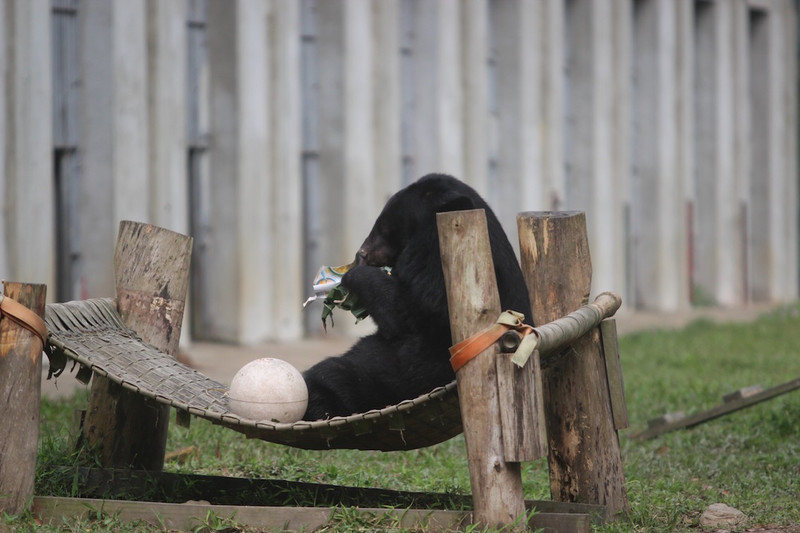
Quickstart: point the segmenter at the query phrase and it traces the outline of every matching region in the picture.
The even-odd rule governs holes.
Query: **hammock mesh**
[[[312,422],[276,423],[246,419],[230,411],[227,399],[228,387],[181,363],[144,342],[122,322],[113,299],[102,298],[47,305],[45,319],[48,329],[48,350],[53,368],[58,372],[64,368],[67,357],[87,369],[147,398],[242,433],[249,437],[306,449],[342,448],[389,451],[421,448],[445,441],[461,433],[461,420],[455,381],[421,396],[380,410]]]
[[[84,369],[78,376],[91,371],[143,396],[190,414],[230,428],[250,437],[305,449],[343,448],[386,451],[415,449],[440,443],[461,433],[462,429],[456,381],[420,396],[380,410],[312,422],[276,423],[246,419],[230,411],[227,400],[228,388],[152,347],[125,326],[117,312],[114,300],[106,298],[47,305],[45,319],[48,329],[48,354],[57,376],[70,358]],[[622,303],[619,295],[603,292],[594,301],[563,317],[534,329],[543,367],[563,348],[595,327],[605,318],[613,315]]]

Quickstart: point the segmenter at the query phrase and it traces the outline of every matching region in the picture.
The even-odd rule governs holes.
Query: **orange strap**
[[[477,333],[453,346],[449,350],[451,355],[450,362],[455,373],[468,362],[496,342],[509,330],[516,330],[523,338],[523,342],[518,348],[513,361],[520,366],[523,366],[536,346],[536,337],[533,327],[523,323],[524,315],[514,311],[506,311],[501,314],[496,323],[482,331]],[[535,342],[525,342],[526,337],[533,332],[534,336],[530,339]]]
[[[8,317],[13,322],[26,329],[38,337],[42,344],[42,348],[46,347],[47,331],[45,323],[38,315],[23,305],[10,298],[0,294],[0,316]]]

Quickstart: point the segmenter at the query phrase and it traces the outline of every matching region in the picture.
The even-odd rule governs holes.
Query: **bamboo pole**
[[[40,396],[41,389],[43,341],[29,329],[21,324],[27,319],[13,317],[10,313],[0,313],[0,511],[16,514],[24,510],[33,496],[35,470],[38,447]],[[44,315],[47,285],[4,282],[4,298],[8,298],[6,308],[12,300],[32,311],[40,318]]]
[[[114,259],[118,310],[125,324],[158,350],[173,356],[177,353],[188,283],[192,241],[190,237],[148,224],[121,221]],[[170,408],[138,395],[96,374],[92,382],[91,394],[83,430],[90,446],[95,450],[102,465],[106,467],[132,467],[159,471],[163,465]]]
[[[502,433],[496,367],[498,346],[494,344],[461,368],[456,374],[462,420],[467,451],[474,507],[474,521],[485,526],[500,527],[514,523],[525,511],[519,463],[505,461]],[[441,257],[447,292],[453,345],[493,324],[500,313],[500,302],[494,271],[484,210],[471,210],[437,214]]]
[[[602,346],[598,328],[594,328],[555,357],[546,358],[550,364],[544,369],[545,411],[549,448],[551,495],[557,501],[599,504],[606,506],[608,518],[627,510],[628,503],[618,437],[613,420]],[[534,323],[546,324],[566,315],[587,303],[591,288],[591,266],[585,217],[582,212],[520,213],[518,223],[522,269],[529,289]]]

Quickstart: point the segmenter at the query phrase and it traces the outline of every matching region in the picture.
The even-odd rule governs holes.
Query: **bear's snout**
[[[391,267],[396,257],[396,254],[382,237],[373,231],[361,245],[355,259],[357,265],[364,264],[370,266],[382,267],[387,266]]]

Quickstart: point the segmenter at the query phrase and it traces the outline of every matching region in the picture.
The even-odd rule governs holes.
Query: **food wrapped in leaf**
[[[353,267],[355,263],[336,267],[322,266],[315,277],[312,285],[313,295],[304,302],[303,307],[307,306],[310,302],[327,295],[330,291],[339,286],[341,279],[348,270]]]
[[[360,304],[356,295],[340,285],[343,275],[358,263],[354,262],[347,265],[335,267],[325,266],[321,267],[314,279],[312,287],[314,295],[308,298],[303,305],[305,307],[312,301],[324,296],[322,316],[323,327],[327,331],[327,320],[330,316],[332,327],[334,324],[332,314],[335,307],[351,312],[356,318],[356,323],[368,316],[366,308]],[[391,267],[382,267],[389,275]]]

